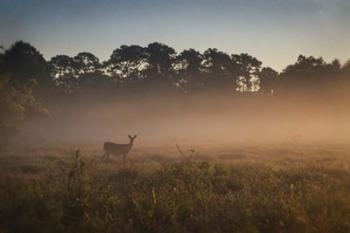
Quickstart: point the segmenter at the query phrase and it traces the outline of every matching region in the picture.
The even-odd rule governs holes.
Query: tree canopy
[[[214,48],[209,48],[202,53],[192,48],[184,50],[178,53],[173,47],[157,42],[151,43],[145,47],[138,45],[123,45],[113,51],[109,59],[101,62],[94,54],[87,52],[81,52],[74,56],[62,55],[57,55],[46,61],[40,53],[29,43],[18,41],[9,48],[4,50],[0,57],[2,73],[11,73],[11,82],[20,83],[26,83],[32,80],[36,80],[40,86],[54,85],[57,90],[64,95],[75,95],[81,93],[87,93],[92,96],[103,95],[118,95],[144,93],[150,91],[172,93],[203,93],[215,91],[221,93],[235,95],[246,94],[281,95],[285,93],[294,94],[303,93],[316,89],[326,89],[336,83],[347,82],[350,75],[350,63],[341,64],[337,59],[328,63],[322,58],[300,55],[294,64],[289,65],[280,73],[269,67],[265,67],[260,60],[247,53],[235,54],[229,54]]]
[[[101,98],[135,96],[146,93],[185,94],[183,95],[198,94],[219,93],[226,97],[247,96],[271,96],[279,98],[284,95],[301,96],[306,94],[318,97],[328,92],[342,93],[348,96],[350,85],[350,61],[342,64],[337,60],[328,63],[322,58],[300,55],[294,64],[289,65],[280,73],[269,67],[263,66],[262,62],[253,56],[246,53],[236,54],[229,54],[214,48],[209,48],[202,53],[192,48],[177,53],[175,49],[169,46],[158,42],[152,43],[144,47],[139,45],[123,45],[115,49],[107,61],[101,61],[94,54],[87,52],[81,52],[74,56],[62,55],[57,55],[46,61],[41,53],[29,43],[18,41],[7,49],[0,46],[0,145],[17,132],[19,126],[27,120],[48,113],[37,100],[57,99],[69,99],[73,97],[82,97]]]

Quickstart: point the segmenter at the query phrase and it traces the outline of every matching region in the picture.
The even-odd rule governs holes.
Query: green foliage
[[[36,101],[32,94],[32,90],[35,83],[34,81],[30,82],[26,84],[15,84],[11,83],[9,78],[3,75],[4,76],[0,76],[0,146],[17,133],[19,126],[26,120],[31,119],[38,116],[48,115],[47,109],[45,109],[38,103]]]

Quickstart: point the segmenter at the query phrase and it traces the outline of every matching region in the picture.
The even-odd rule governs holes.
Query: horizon
[[[19,39],[19,40],[14,41],[13,43],[8,46],[3,46],[1,45],[0,49],[6,50],[11,48],[11,46],[20,41],[27,43],[33,46],[37,49],[37,51],[41,54],[48,63],[53,57],[54,57],[58,55],[66,55],[70,57],[73,57],[79,54],[79,53],[86,52],[90,53],[94,55],[98,58],[100,63],[107,62],[115,49],[117,49],[124,45],[129,46],[137,45],[143,47],[147,47],[147,44],[143,45],[135,44],[122,44],[119,46],[111,50],[111,52],[109,56],[103,59],[96,54],[93,53],[88,50],[84,50],[84,49],[74,54],[58,53],[52,56],[48,57],[37,47],[33,44],[31,42]],[[280,73],[281,72],[287,67],[295,63],[300,55],[307,57],[309,57],[320,58],[324,60],[324,62],[330,63],[334,61],[335,60],[337,60],[343,65],[350,61],[350,55],[348,59],[346,59],[342,60],[336,57],[332,59],[327,59],[323,56],[317,56],[306,54],[301,53],[296,56],[294,60],[291,61],[291,63],[286,64],[282,67],[278,68],[275,68],[267,64],[262,60],[258,57],[254,56],[254,54],[252,54],[246,53],[252,56],[257,58],[258,60],[262,62],[262,67],[269,67]],[[183,51],[189,49],[194,49],[199,52],[203,54],[204,53],[206,49],[203,50],[199,50],[195,48],[185,48],[182,50],[178,50],[172,46],[168,44],[164,43],[160,41],[155,41],[148,44],[155,43],[159,43],[164,44],[171,47],[175,49],[176,54],[178,55]],[[219,50],[231,56],[231,55],[238,54],[245,54],[246,52],[237,53],[233,52],[230,52]],[[207,49],[218,49],[214,47],[213,47],[208,47]]]
[[[179,54],[183,49],[193,48],[201,52],[208,48],[215,48],[230,54],[248,53],[262,61],[264,66],[268,66],[278,71],[282,71],[288,64],[292,64],[300,54],[317,57],[322,57],[328,62],[338,58],[343,64],[349,59],[350,49],[346,44],[350,37],[350,31],[347,23],[350,19],[347,13],[350,9],[350,3],[345,0],[336,0],[331,2],[322,0],[300,0],[291,2],[283,0],[267,0],[263,2],[255,0],[247,2],[241,0],[231,1],[223,0],[216,2],[210,0],[194,1],[188,1],[182,0],[176,3],[169,1],[152,0],[141,2],[136,0],[127,2],[105,0],[97,2],[89,0],[62,1],[60,5],[52,1],[31,0],[27,2],[3,0],[4,6],[0,11],[0,33],[5,36],[0,40],[0,44],[7,48],[17,40],[22,40],[31,44],[39,50],[47,60],[58,54],[73,56],[80,52],[90,52],[94,54],[102,61],[107,60],[114,49],[122,45],[130,45],[135,44],[143,46],[156,41],[172,46]]]

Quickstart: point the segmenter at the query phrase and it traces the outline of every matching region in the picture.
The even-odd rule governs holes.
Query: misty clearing
[[[134,0],[66,0],[54,1],[32,0],[1,0],[0,13],[0,233],[350,233],[350,59],[350,13],[350,0],[218,0],[150,0],[146,1]]]

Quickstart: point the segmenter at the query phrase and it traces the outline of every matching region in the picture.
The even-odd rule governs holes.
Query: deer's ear
[[[134,137],[134,140],[137,136],[138,135],[134,135],[133,139]]]
[[[131,139],[133,138],[129,135],[128,134],[129,139]]]

